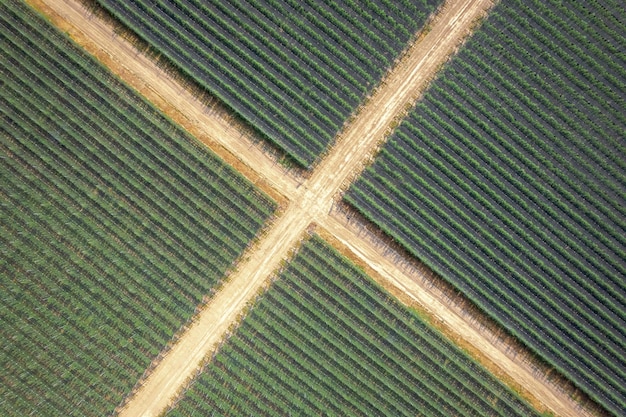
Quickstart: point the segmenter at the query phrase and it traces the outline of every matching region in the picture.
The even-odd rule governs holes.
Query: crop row
[[[248,315],[241,326],[220,350],[212,362],[169,415],[191,415],[216,411],[226,414],[283,415],[417,415],[534,415],[532,409],[509,391],[491,375],[400,304],[318,237],[314,236],[302,245],[298,253]]]
[[[0,195],[0,276],[2,289],[0,349],[4,352],[0,361],[0,415],[109,415],[129,392],[145,369],[232,265],[274,210],[273,202],[135,94],[21,2],[0,3],[0,71],[2,78],[0,109],[0,178],[3,185]]]
[[[263,133],[265,137],[282,149],[302,166],[309,167],[332,141],[336,133],[370,88],[374,86],[435,6],[435,2],[409,2],[401,14],[398,6],[391,3],[380,5],[370,2],[364,5],[341,1],[337,2],[254,0],[229,4],[222,2],[203,3],[197,0],[145,2],[123,2],[115,0],[96,0],[99,4],[203,88],[214,94]]]
[[[626,231],[624,159],[626,119],[619,109],[625,102],[626,71],[614,64],[616,57],[601,48],[606,39],[626,40],[624,27],[608,27],[614,16],[594,2],[590,7],[599,14],[591,18],[576,4],[556,15],[549,5],[511,0],[501,2],[463,50],[453,59],[404,123],[398,129],[373,164],[346,194],[346,200],[417,256],[424,260],[531,348],[611,412],[618,414],[626,402],[626,307]]]

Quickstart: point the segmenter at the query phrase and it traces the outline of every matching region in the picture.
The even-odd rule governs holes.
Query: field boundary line
[[[510,337],[499,326],[495,330],[485,323],[484,315],[475,309],[468,309],[466,304],[471,304],[464,295],[445,291],[453,289],[425,265],[415,259],[409,259],[386,242],[370,232],[356,213],[334,210],[332,214],[319,222],[319,232],[322,237],[363,269],[376,281],[404,304],[415,309],[430,323],[507,385],[511,387],[541,412],[550,411],[560,416],[593,416],[584,407],[574,401],[560,385],[549,380],[543,369],[521,344],[510,344]]]
[[[294,195],[295,190],[304,179],[293,171],[282,166],[258,145],[262,141],[253,137],[254,133],[251,129],[235,119],[231,113],[217,105],[206,105],[176,79],[117,32],[115,28],[93,13],[79,0],[24,0],[43,15],[54,25],[66,33],[76,42],[127,84],[133,88],[165,114],[237,170],[249,180],[281,204]]]
[[[491,0],[447,0],[427,26],[346,124],[333,145],[307,179],[295,176],[262,151],[240,130],[241,126],[218,116],[176,81],[99,18],[93,15],[77,0],[27,0],[111,70],[264,191],[278,201],[282,210],[272,221],[250,252],[246,253],[219,291],[199,312],[128,401],[120,412],[121,416],[160,416],[196,375],[198,369],[215,350],[275,272],[305,231],[314,223],[330,227],[329,233],[344,233],[330,216],[337,196],[368,164],[391,131],[424,90],[440,69],[494,4]],[[556,412],[562,408],[549,397],[539,399],[549,409]],[[396,286],[405,289],[408,296],[419,299],[408,280]],[[355,248],[367,244],[364,238],[350,234]],[[394,271],[393,262],[383,257],[384,261]],[[581,415],[577,412],[565,413],[559,415]],[[382,271],[393,278],[395,273]],[[372,268],[381,266],[373,261]]]

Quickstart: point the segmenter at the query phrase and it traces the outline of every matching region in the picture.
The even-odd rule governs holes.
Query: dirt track
[[[335,196],[368,162],[395,122],[401,118],[405,109],[414,102],[433,76],[490,6],[492,0],[450,0],[431,23],[428,31],[417,40],[340,134],[336,143],[307,180],[288,174],[234,126],[203,104],[100,20],[91,16],[74,0],[29,0],[40,10],[116,73],[262,188],[280,201],[285,208],[251,251],[247,253],[221,290],[202,310],[143,383],[120,412],[121,416],[155,416],[163,412],[189,380],[195,376],[199,366],[215,349],[241,314],[262,288],[312,222],[322,225],[325,231],[343,244],[357,257],[371,266],[378,276],[399,288],[440,321],[486,356],[546,407],[560,415],[569,416],[580,415],[573,401],[550,384],[535,378],[527,365],[515,363],[503,351],[504,347],[494,345],[490,340],[490,335],[473,328],[466,317],[442,303],[426,288],[421,280],[400,269],[380,251],[335,217],[329,215]]]
[[[174,78],[160,68],[150,59],[137,50],[133,45],[115,33],[114,29],[97,17],[90,14],[78,0],[26,0],[33,6],[44,13],[56,26],[68,33],[74,40],[102,62],[115,74],[137,90],[170,117],[203,142],[252,181],[279,201],[286,195],[292,195],[301,180],[280,167],[275,160],[271,158],[247,137],[246,128],[231,119],[219,106],[209,108],[187,90]]]
[[[575,416],[588,415],[552,384],[534,375],[529,364],[523,360],[523,354],[507,353],[507,341],[499,341],[499,335],[486,328],[482,328],[475,324],[473,314],[464,310],[462,306],[447,302],[444,295],[437,287],[437,281],[421,271],[399,267],[393,260],[395,254],[389,249],[367,239],[359,225],[348,221],[340,215],[334,214],[325,218],[321,225],[327,234],[336,239],[349,251],[348,256],[357,262],[367,265],[366,272],[396,296],[398,290],[408,298],[400,296],[401,301],[421,311],[425,311],[435,326],[458,342],[457,338],[462,338],[461,346],[473,353],[478,350],[480,361],[495,374],[522,393],[535,407],[543,411],[548,409],[559,416]]]

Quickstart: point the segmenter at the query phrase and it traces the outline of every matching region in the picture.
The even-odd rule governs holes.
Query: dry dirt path
[[[116,35],[111,27],[89,14],[76,0],[28,0],[36,7],[127,82],[134,87],[264,190],[282,202],[284,210],[273,222],[254,248],[248,252],[220,290],[199,313],[145,380],[120,412],[120,416],[153,416],[161,414],[195,374],[199,366],[211,354],[275,271],[312,222],[319,224],[382,277],[407,294],[435,317],[479,350],[546,407],[560,415],[569,416],[580,415],[574,403],[552,385],[535,378],[529,368],[514,362],[489,340],[489,335],[474,329],[462,315],[445,305],[429,292],[420,279],[401,270],[381,252],[335,218],[329,215],[334,196],[360,172],[406,109],[414,102],[437,71],[491,5],[491,0],[449,0],[429,25],[429,30],[417,40],[339,135],[336,143],[307,180],[288,173],[256,146],[235,126],[207,107],[125,40]]]
[[[161,110],[195,136],[261,188],[278,200],[291,195],[302,180],[283,168],[248,137],[247,129],[226,115],[225,111],[218,106],[208,107],[180,84],[176,79],[143,54],[132,44],[115,32],[114,28],[96,16],[92,15],[78,0],[25,0],[42,12],[58,27],[69,34],[76,42],[101,61],[119,77],[138,91]]]
[[[500,340],[500,335],[486,327],[479,326],[480,317],[474,316],[460,305],[448,301],[432,276],[417,268],[402,268],[392,259],[403,256],[363,236],[368,234],[356,223],[348,221],[340,214],[334,213],[320,222],[324,235],[330,236],[330,240],[335,239],[350,252],[347,255],[361,265],[365,265],[366,272],[382,285],[396,295],[401,291],[399,298],[406,304],[416,307],[419,311],[425,311],[433,324],[454,340],[462,339],[465,349],[469,343],[471,353],[478,349],[481,363],[524,395],[534,406],[542,411],[551,411],[558,416],[590,416],[552,383],[534,373],[531,364],[525,360],[523,352],[507,351],[507,341]]]

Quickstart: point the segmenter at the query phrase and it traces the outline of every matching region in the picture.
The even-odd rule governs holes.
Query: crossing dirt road
[[[502,345],[493,345],[489,335],[474,328],[463,315],[438,300],[421,280],[396,267],[391,260],[331,214],[334,199],[367,164],[393,128],[450,56],[492,6],[492,0],[448,0],[444,5],[339,134],[334,145],[306,178],[286,170],[258,146],[243,127],[223,116],[224,112],[208,107],[126,40],[116,34],[113,28],[87,11],[77,0],[28,0],[37,8],[122,78],[255,183],[279,201],[282,209],[257,242],[246,254],[219,291],[202,309],[120,410],[120,416],[155,416],[162,413],[196,374],[199,367],[216,349],[232,327],[304,235],[311,224],[317,224],[370,266],[381,277],[405,293],[418,304],[482,353],[520,386],[538,406],[564,416],[582,415],[575,403],[551,384],[535,377],[527,365],[516,362],[504,353]]]

